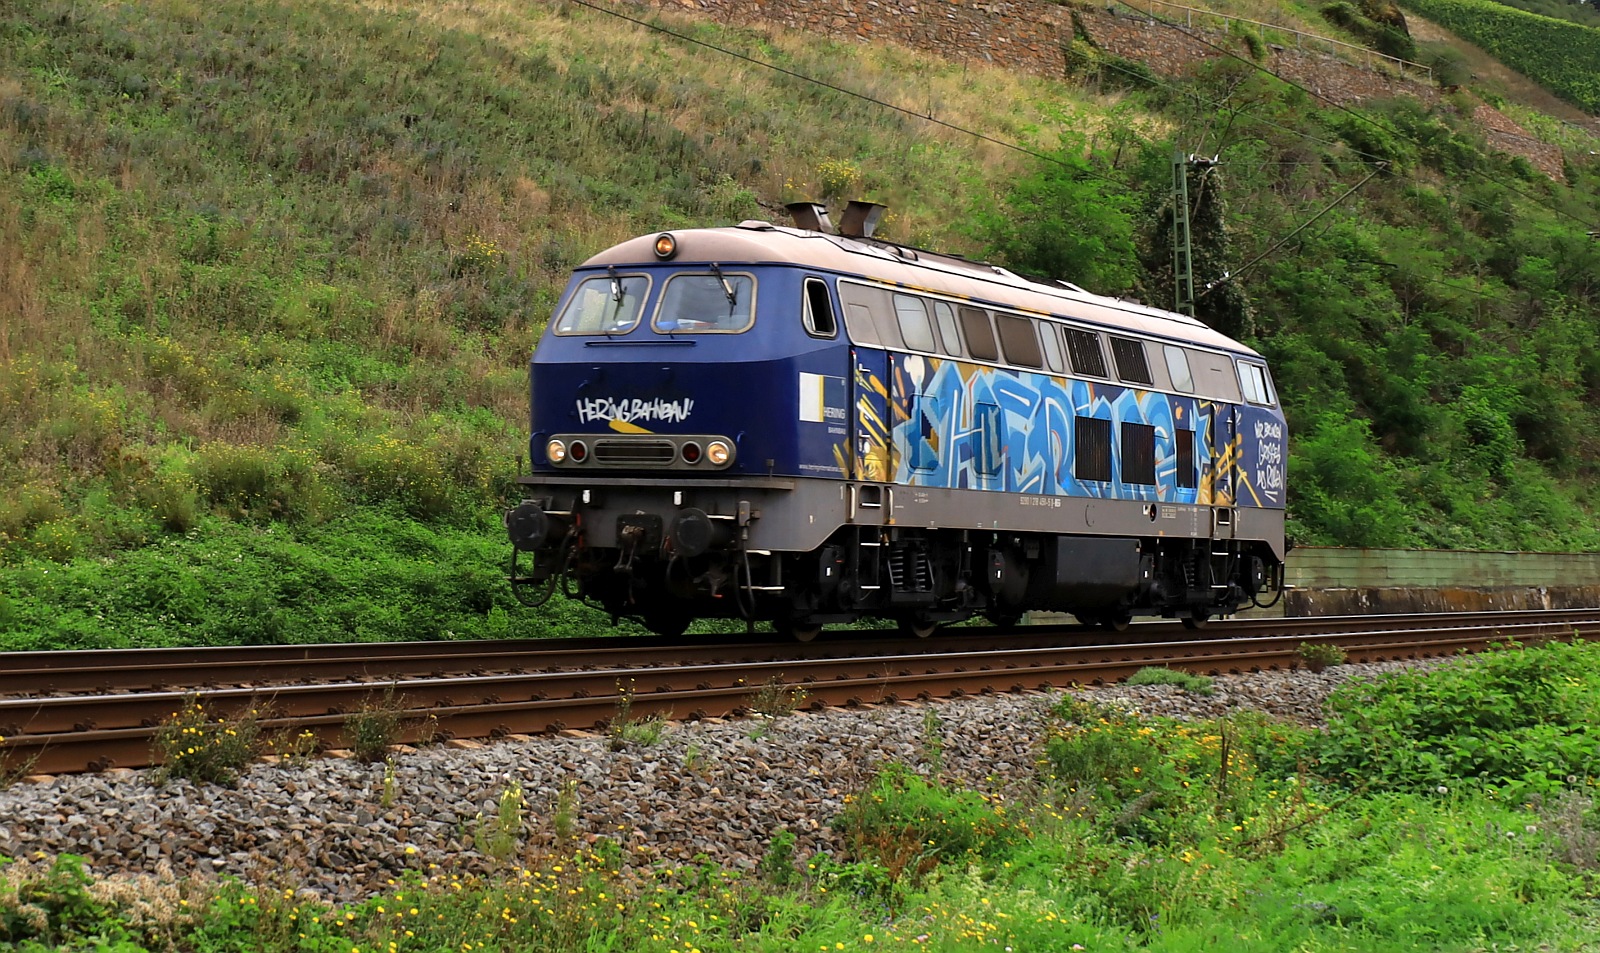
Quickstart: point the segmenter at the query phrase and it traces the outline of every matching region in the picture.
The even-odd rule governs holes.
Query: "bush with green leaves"
[[[1051,279],[1063,279],[1101,293],[1114,294],[1127,290],[1135,281],[1134,211],[1138,198],[1102,171],[1102,157],[1083,158],[1073,149],[1062,149],[1046,161],[1040,162],[1032,174],[1013,183],[1003,203],[977,210],[972,227],[1004,265],[1014,270]]]
[[[1346,685],[1328,699],[1329,723],[1313,747],[1323,773],[1347,785],[1367,790],[1424,791],[1477,785],[1513,800],[1535,795],[1549,796],[1573,786],[1592,785],[1600,773],[1600,645],[1588,642],[1527,647],[1513,645],[1432,671],[1405,671]]]
[[[1154,844],[1215,840],[1238,845],[1279,838],[1287,826],[1306,820],[1318,811],[1295,770],[1309,737],[1303,729],[1270,723],[1254,713],[1241,713],[1230,718],[1189,724],[1164,718],[1144,718],[1126,709],[1067,698],[1057,705],[1044,745],[1046,780],[1081,816],[1118,833]]]
[[[128,935],[116,918],[114,908],[98,899],[91,889],[95,882],[80,856],[61,853],[44,869],[13,884],[3,874],[7,859],[0,856],[0,941],[35,950],[74,948],[93,937],[104,943]]]
[[[1171,685],[1195,694],[1210,695],[1214,693],[1213,680],[1207,676],[1180,670],[1152,666],[1140,669],[1124,683],[1132,686]]]
[[[642,631],[625,623],[613,630],[605,613],[559,595],[537,613],[519,607],[505,582],[504,567],[508,549],[502,527],[489,521],[462,528],[419,523],[400,514],[368,509],[316,524],[252,526],[206,517],[193,532],[125,553],[115,560],[81,559],[66,565],[36,559],[0,566],[0,588],[8,608],[0,622],[0,648],[23,649],[137,647],[141,646],[575,636]]]
[[[999,857],[1027,838],[1027,829],[998,802],[975,791],[955,789],[918,774],[902,763],[884,765],[866,789],[852,797],[833,822],[851,856],[874,863],[886,870],[892,883],[914,882],[940,864]]]
[[[159,725],[153,739],[153,759],[159,766],[157,772],[160,779],[184,778],[195,782],[228,785],[233,783],[241,771],[258,755],[261,745],[258,711],[251,709],[221,716],[195,695],[186,698],[182,706]]]

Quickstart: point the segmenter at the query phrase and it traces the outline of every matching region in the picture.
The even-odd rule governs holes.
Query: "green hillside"
[[[1222,158],[1194,218],[1201,278],[1238,270],[1387,161],[1386,171],[1204,301],[1207,318],[1245,335],[1273,359],[1295,432],[1290,469],[1293,531],[1301,542],[1558,549],[1600,546],[1590,486],[1600,455],[1595,305],[1600,286],[1594,165],[1582,148],[1571,151],[1568,186],[1490,152],[1453,109],[1375,102],[1363,118],[1330,109],[1236,61],[1217,64],[1178,87],[1112,62],[1085,85],[1031,79],[901,51],[673,19],[672,28],[803,75],[941,119],[946,127],[568,4],[340,2],[19,0],[0,9],[0,570],[0,646],[533,634],[588,619],[516,611],[504,584],[498,505],[522,450],[526,360],[570,267],[604,246],[645,231],[776,216],[783,200],[868,197],[891,205],[888,238],[968,253],[1162,303],[1171,300],[1163,212],[1172,146]],[[1052,155],[1049,163],[949,126]]]

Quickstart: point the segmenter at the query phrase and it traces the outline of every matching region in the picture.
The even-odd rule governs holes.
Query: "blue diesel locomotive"
[[[701,617],[759,619],[806,640],[827,624],[883,617],[918,635],[978,613],[1007,625],[1029,610],[1069,611],[1085,622],[1121,628],[1135,615],[1177,617],[1193,628],[1281,589],[1284,553],[1285,424],[1265,362],[1257,353],[1186,316],[1019,277],[999,267],[886,242],[871,236],[881,206],[853,202],[836,230],[820,206],[800,203],[794,228],[756,221],[640,237],[603,251],[577,268],[531,361],[531,474],[519,477],[527,498],[507,514],[513,587],[532,605],[558,587],[669,636]]]

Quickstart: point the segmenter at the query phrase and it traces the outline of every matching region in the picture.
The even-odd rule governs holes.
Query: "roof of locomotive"
[[[901,246],[875,239],[854,238],[748,220],[732,227],[670,230],[678,244],[673,264],[702,262],[800,265],[960,298],[976,299],[1035,313],[1073,319],[1246,354],[1258,353],[1191,317],[1121,299],[1101,296],[1073,287],[1038,283],[991,264]],[[653,251],[657,233],[624,241],[589,258],[580,268],[661,263]]]

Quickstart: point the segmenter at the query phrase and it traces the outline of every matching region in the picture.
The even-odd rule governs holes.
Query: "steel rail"
[[[1305,633],[1200,641],[1146,641],[1113,646],[1037,646],[865,655],[820,659],[785,659],[640,668],[631,666],[494,675],[415,678],[393,683],[393,704],[402,709],[409,741],[436,724],[451,737],[470,738],[603,725],[615,716],[627,696],[633,715],[667,714],[682,718],[733,714],[749,707],[753,693],[768,683],[802,689],[813,706],[870,704],[915,697],[932,698],[984,692],[1040,690],[1120,680],[1151,664],[1210,674],[1296,668]],[[264,731],[312,731],[325,746],[338,746],[349,713],[377,702],[382,685],[349,681],[333,684],[0,700],[0,766],[50,773],[148,765],[158,724],[193,697],[222,718],[255,708]],[[1356,661],[1436,656],[1477,649],[1498,641],[1578,638],[1600,636],[1600,612],[1590,612],[1585,620],[1563,615],[1518,623],[1480,618],[1474,624],[1324,634],[1316,640],[1343,646]]]
[[[659,637],[596,637],[571,639],[446,642],[351,643],[306,645],[96,650],[0,653],[0,698],[55,693],[96,693],[122,690],[200,688],[282,682],[294,679],[375,680],[417,676],[586,667],[597,664],[640,665],[740,659],[810,659],[848,653],[934,651],[951,641],[969,641],[980,630],[995,648],[1021,648],[1038,645],[1102,645],[1111,633],[1079,626],[1045,625],[998,630],[948,629],[925,641],[890,636],[883,630],[842,631],[812,643],[798,643],[761,634],[755,642],[745,635],[702,636],[687,642]],[[1372,616],[1218,620],[1205,631],[1212,636],[1318,635],[1332,628],[1348,631],[1402,626],[1411,629],[1459,625],[1466,621],[1513,624],[1534,620],[1582,622],[1597,616],[1597,610],[1539,610],[1518,612],[1446,613],[1415,616]],[[1123,643],[1194,638],[1176,622],[1139,623],[1117,637]],[[662,662],[669,647],[674,652],[672,662]]]

